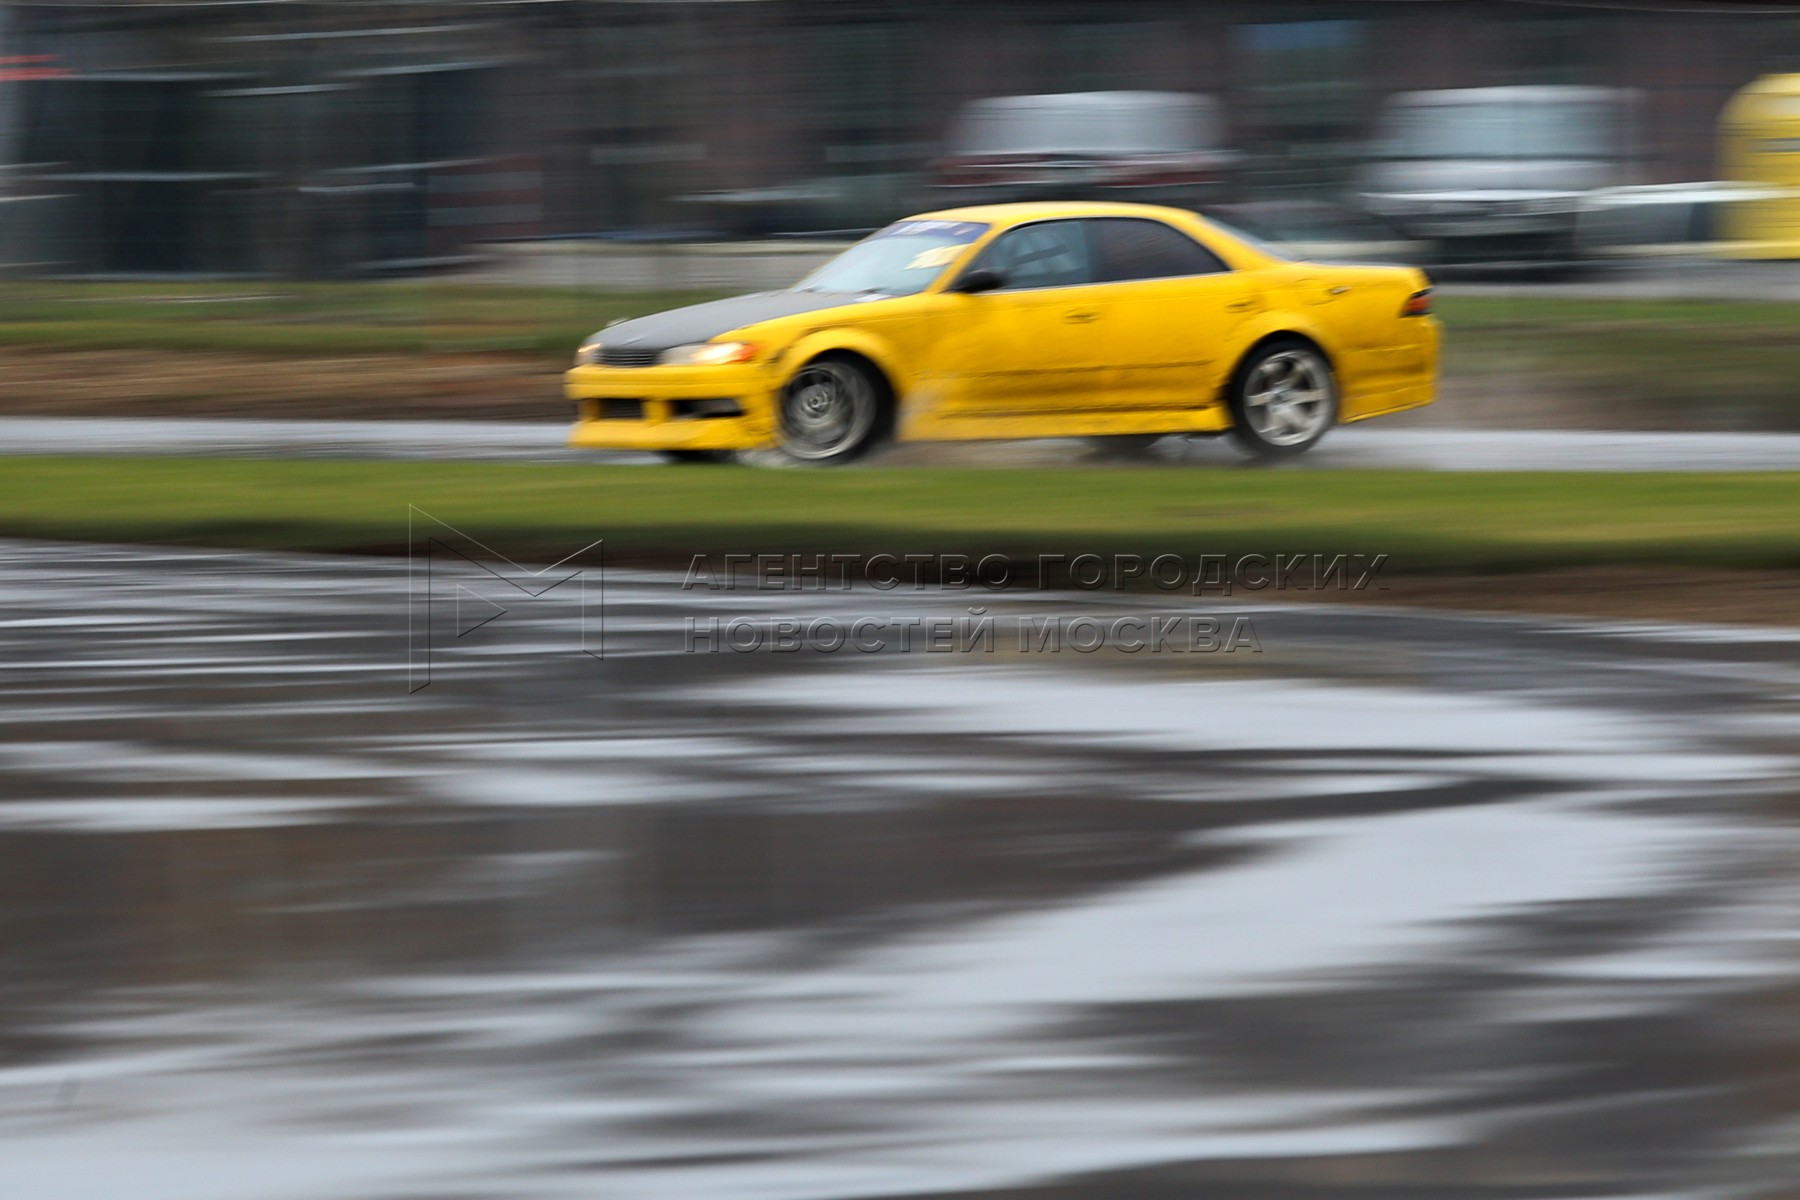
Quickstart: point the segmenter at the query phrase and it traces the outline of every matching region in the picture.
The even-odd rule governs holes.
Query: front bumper
[[[624,368],[591,365],[574,367],[565,375],[565,393],[577,406],[577,420],[568,442],[573,449],[712,450],[753,449],[774,443],[779,382],[762,363],[723,366],[663,366]],[[736,405],[735,414],[717,415],[704,410],[719,408],[724,400]]]

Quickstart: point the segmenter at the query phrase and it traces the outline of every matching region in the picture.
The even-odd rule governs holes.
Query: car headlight
[[[593,365],[599,363],[603,347],[601,341],[593,340],[583,343],[579,348],[575,357],[575,365]]]
[[[665,351],[659,357],[658,362],[665,365],[721,365],[748,362],[754,358],[758,348],[755,344],[744,342],[709,342],[678,346]]]

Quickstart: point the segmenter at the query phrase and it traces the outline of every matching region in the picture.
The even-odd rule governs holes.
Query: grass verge
[[[54,349],[140,349],[208,353],[253,353],[294,357],[378,354],[508,353],[566,364],[583,338],[611,321],[717,298],[718,292],[674,291],[615,293],[573,288],[530,288],[427,282],[318,283],[180,283],[158,284],[25,282],[10,283],[0,301],[0,345]]]
[[[1800,569],[1800,473],[1706,474],[1341,472],[1304,470],[1038,470],[886,469],[783,472],[731,467],[665,468],[525,464],[18,456],[0,466],[0,536],[339,552],[404,553],[411,508],[422,510],[515,560],[553,561],[600,537],[609,563],[682,565],[694,554],[1005,554],[1017,561],[1043,554],[1162,555],[1386,554],[1388,574],[1498,573],[1611,566]]]
[[[1438,305],[1446,329],[1444,379],[1478,387],[1498,382],[1530,386],[1579,402],[1591,411],[1609,412],[1631,424],[1700,429],[1800,429],[1800,391],[1792,383],[1800,374],[1800,305],[1791,302],[1652,299],[1596,299],[1532,296],[1451,297]]]
[[[127,375],[72,368],[68,380],[0,381],[0,411],[93,411],[96,404],[122,413],[217,411],[218,404],[192,405],[184,398],[211,395],[205,361],[257,355],[259,403],[311,415],[420,415],[446,387],[455,393],[447,411],[465,411],[468,387],[441,378],[472,359],[517,368],[488,380],[482,412],[558,404],[553,372],[566,365],[581,338],[611,321],[712,298],[719,293],[686,291],[615,293],[575,288],[500,287],[452,281],[313,283],[75,283],[17,280],[0,299],[0,352],[135,352]],[[1584,298],[1553,296],[1451,296],[1438,304],[1447,331],[1443,369],[1447,394],[1536,394],[1579,419],[1638,428],[1799,428],[1800,304],[1786,302]],[[380,382],[365,382],[344,360],[388,355],[417,365],[418,379],[394,380],[396,363],[384,363]]]

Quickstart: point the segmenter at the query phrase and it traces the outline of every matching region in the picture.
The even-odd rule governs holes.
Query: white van
[[[1361,205],[1407,235],[1431,243],[1440,262],[1571,263],[1587,257],[1581,234],[1582,214],[1594,192],[1639,183],[1635,139],[1639,95],[1631,90],[1568,86],[1513,86],[1404,93],[1390,98],[1380,122],[1374,152],[1357,183]]]

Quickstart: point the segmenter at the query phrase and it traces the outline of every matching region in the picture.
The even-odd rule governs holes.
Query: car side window
[[[1145,218],[1097,218],[1090,221],[1097,281],[1106,282],[1224,273],[1230,269],[1217,255],[1185,234],[1159,221]]]
[[[1005,279],[1003,291],[1080,285],[1093,282],[1088,243],[1079,220],[1058,220],[1029,224],[1005,232],[983,251],[973,268],[999,271]]]

